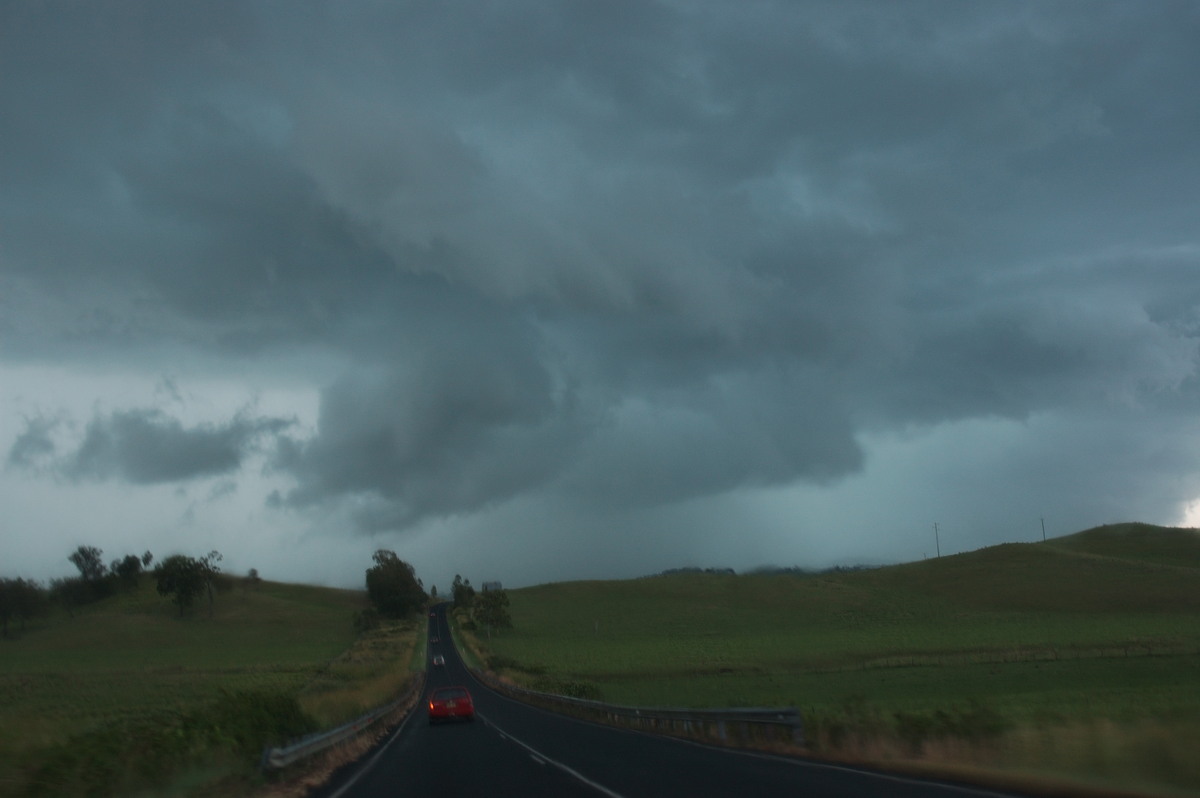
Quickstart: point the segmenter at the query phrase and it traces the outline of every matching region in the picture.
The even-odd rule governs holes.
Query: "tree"
[[[157,578],[157,591],[160,595],[169,597],[179,608],[181,616],[191,605],[195,598],[203,593],[208,582],[201,560],[180,554],[169,556],[160,562],[154,571]]]
[[[114,560],[111,570],[119,579],[122,584],[128,589],[136,587],[143,569],[143,560],[135,555],[130,554],[118,561]]]
[[[475,596],[475,590],[470,584],[469,579],[464,580],[460,575],[456,574],[452,586],[452,591],[453,603],[455,608],[470,608]]]
[[[476,623],[483,625],[487,628],[489,639],[492,628],[512,628],[512,620],[508,611],[509,601],[507,591],[500,589],[483,591],[474,597],[472,613]]]
[[[77,567],[84,581],[90,583],[99,582],[105,575],[107,569],[102,560],[102,550],[96,547],[80,545],[75,552],[67,558]]]
[[[16,595],[15,584],[16,580],[7,579],[0,579],[0,636],[7,638],[9,634],[9,621],[15,614]]]
[[[214,550],[199,560],[199,566],[205,589],[207,593],[209,605],[209,617],[213,617],[213,605],[215,586],[220,573],[220,567],[216,564],[224,558],[218,551]]]
[[[74,609],[88,603],[93,600],[94,596],[92,589],[81,576],[51,579],[49,592],[51,599],[60,604],[66,609],[70,617],[74,617]]]
[[[42,612],[46,602],[46,592],[36,581],[19,578],[13,579],[0,579],[0,633],[5,638],[9,637],[11,620],[19,620],[23,629],[26,622]]]
[[[437,599],[438,593],[436,585],[432,585],[430,592],[430,596],[435,600]]]
[[[392,550],[379,549],[373,555],[374,566],[366,570],[366,585],[369,599],[383,617],[401,618],[422,608],[428,598],[412,566],[398,557]]]
[[[68,558],[78,569],[80,573],[79,581],[82,586],[74,589],[76,594],[73,598],[74,604],[84,604],[101,599],[113,594],[116,586],[115,579],[111,578],[109,568],[103,562],[101,549],[97,547],[81,545]]]

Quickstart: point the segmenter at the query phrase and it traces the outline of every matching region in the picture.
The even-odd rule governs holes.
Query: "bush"
[[[808,742],[815,750],[834,751],[863,741],[877,739],[885,733],[885,722],[875,707],[867,703],[865,697],[858,695],[846,698],[839,709],[811,715],[805,718]]]
[[[224,754],[252,773],[265,745],[285,742],[313,731],[317,724],[302,710],[293,695],[270,691],[225,692],[210,706],[167,712],[113,723],[79,735],[50,749],[38,762],[30,764],[29,796],[103,796],[144,792],[169,780],[172,775],[193,765],[212,761]]]
[[[963,708],[955,708],[948,711],[939,709],[931,713],[912,713],[898,712],[894,714],[896,733],[914,753],[918,753],[926,740],[955,738],[977,743],[994,740],[1010,727],[1010,723],[1001,715],[990,707],[976,701]]]
[[[356,633],[360,634],[380,628],[381,620],[380,612],[373,608],[367,608],[354,614],[354,628]]]
[[[533,681],[532,690],[573,698],[598,701],[603,700],[602,692],[596,684],[589,682],[573,680],[561,680],[548,677],[543,677]]]
[[[486,661],[486,665],[489,670],[496,671],[503,669],[513,670],[533,675],[545,675],[547,670],[544,666],[524,664],[512,658],[500,655],[489,655]]]

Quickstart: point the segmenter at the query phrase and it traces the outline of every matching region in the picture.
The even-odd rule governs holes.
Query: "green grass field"
[[[515,627],[487,643],[506,677],[536,688],[566,683],[588,685],[609,702],[645,706],[796,706],[807,714],[810,741],[827,752],[889,757],[888,745],[910,758],[936,755],[950,736],[974,736],[964,724],[985,725],[990,764],[1062,772],[1077,778],[1096,775],[1132,788],[1200,790],[1200,771],[1191,752],[1200,744],[1200,534],[1131,524],[1106,527],[1042,544],[1013,544],[890,568],[814,575],[676,575],[615,582],[560,583],[509,591]],[[1110,773],[1077,751],[1050,763],[1013,754],[1023,746],[1040,757],[1054,746],[1027,742],[1044,729],[1070,730],[1071,739],[1103,727],[1108,748],[1146,748],[1154,753]]]
[[[30,790],[31,773],[41,763],[88,769],[65,752],[93,747],[107,757],[110,737],[146,738],[115,754],[143,760],[128,767],[154,773],[118,773],[131,784],[171,777],[153,761],[165,744],[155,726],[175,726],[179,735],[193,737],[183,747],[208,747],[208,753],[168,752],[176,761],[226,759],[221,750],[232,730],[220,731],[222,706],[264,704],[281,697],[316,726],[332,726],[392,699],[400,690],[417,655],[419,621],[392,624],[359,637],[354,629],[353,616],[367,605],[363,592],[261,582],[253,586],[243,582],[216,596],[211,619],[203,602],[181,618],[174,606],[157,596],[148,577],[138,590],[78,609],[71,617],[59,610],[9,640],[0,641],[0,794],[20,795]],[[200,779],[196,794],[211,794],[212,778],[222,778],[222,771],[245,773],[245,762],[219,761]],[[89,783],[85,774],[45,794],[69,794]],[[222,793],[236,788],[226,783]]]
[[[668,706],[796,706],[805,713],[808,739],[822,755],[885,763],[979,770],[1167,795],[1200,795],[1200,585],[1200,534],[1134,524],[1106,527],[1042,544],[1015,544],[889,568],[818,575],[680,575],[614,582],[558,583],[509,592],[516,628],[481,644],[481,653],[511,679],[538,689],[577,689],[615,703]],[[334,725],[391,699],[423,661],[424,617],[357,635],[351,619],[366,606],[363,593],[265,582],[238,585],[217,597],[212,618],[202,603],[183,618],[145,582],[140,589],[67,614],[56,612],[0,644],[0,795],[74,795],[108,784],[113,794],[245,794],[255,786],[251,760],[262,728]],[[257,718],[253,734],[237,726],[242,717]]]

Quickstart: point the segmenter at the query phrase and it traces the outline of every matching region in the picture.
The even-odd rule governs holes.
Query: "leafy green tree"
[[[142,559],[135,555],[130,554],[118,561],[114,561],[111,571],[126,589],[131,589],[137,586],[143,567]]]
[[[102,559],[103,552],[99,547],[81,545],[67,558],[79,569],[81,582],[87,590],[73,588],[75,604],[83,604],[101,599],[115,592],[115,582],[110,576],[109,568],[104,563]]]
[[[475,590],[470,584],[469,579],[465,580],[457,573],[452,584],[452,593],[453,603],[455,608],[470,608],[475,596]]]
[[[15,597],[14,584],[16,580],[6,579],[0,579],[0,636],[7,638],[9,634],[9,621],[15,614]]]
[[[24,629],[25,622],[45,613],[48,608],[48,598],[47,591],[35,580],[17,578],[16,587],[15,613]]]
[[[179,607],[180,615],[205,591],[208,581],[202,562],[195,558],[180,554],[176,554],[167,557],[159,563],[155,570],[157,581],[157,592],[164,597],[170,597],[172,602]]]
[[[96,547],[81,545],[68,558],[78,569],[82,578],[85,582],[92,583],[100,581],[105,576],[107,569],[102,560],[102,550]]]
[[[424,607],[427,600],[425,591],[412,566],[398,557],[392,550],[379,549],[373,555],[374,566],[366,570],[366,584],[368,597],[382,617],[401,618]]]
[[[69,616],[73,617],[74,609],[88,603],[94,599],[94,594],[91,586],[81,577],[51,579],[49,593],[52,600],[65,608]]]
[[[19,619],[22,629],[28,620],[43,612],[46,604],[46,592],[36,581],[19,578],[13,579],[0,579],[0,634],[6,638],[10,636],[10,621]]]
[[[484,590],[474,597],[472,614],[476,623],[482,625],[487,629],[489,639],[492,629],[512,628],[512,621],[508,610],[509,600],[506,590],[501,589]]]

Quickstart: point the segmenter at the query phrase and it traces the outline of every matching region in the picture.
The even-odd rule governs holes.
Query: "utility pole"
[[[938,523],[934,521],[935,541],[936,549],[937,553],[937,557],[940,558],[940,541],[938,527]]]
[[[1044,517],[1040,518],[1043,538],[1043,542],[1046,542],[1046,535],[1044,521]]]

